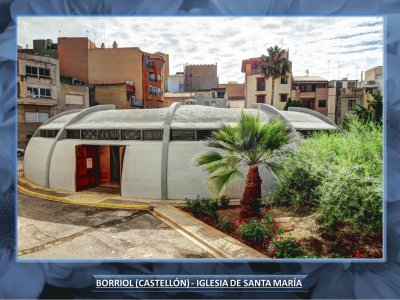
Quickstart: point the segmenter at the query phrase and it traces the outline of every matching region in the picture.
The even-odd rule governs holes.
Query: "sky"
[[[345,78],[360,80],[361,72],[373,67],[383,65],[383,17],[146,17],[18,17],[18,45],[31,47],[34,39],[51,39],[56,42],[58,37],[89,37],[99,48],[103,41],[108,48],[116,41],[119,47],[137,47],[146,52],[163,52],[169,54],[170,62],[170,75],[182,71],[184,64],[213,64],[217,63],[219,82],[224,83],[231,81],[244,82],[244,73],[241,73],[241,64],[243,59],[257,57],[267,53],[266,48],[277,45],[289,51],[289,58],[292,62],[293,76],[305,76],[308,69],[310,76],[321,76],[329,80]]]

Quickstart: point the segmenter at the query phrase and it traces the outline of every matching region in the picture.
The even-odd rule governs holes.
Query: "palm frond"
[[[242,173],[237,169],[230,169],[232,170],[227,170],[219,173],[210,177],[209,180],[210,187],[213,192],[218,195],[221,195],[226,189],[229,184],[235,184],[236,182],[244,180],[244,177]]]

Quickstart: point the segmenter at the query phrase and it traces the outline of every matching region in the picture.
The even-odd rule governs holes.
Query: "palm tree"
[[[268,56],[262,55],[261,60],[260,69],[266,80],[267,79],[272,76],[272,86],[271,101],[271,105],[273,106],[275,83],[275,79],[284,76],[288,73],[291,73],[292,65],[288,59],[286,54],[287,52],[277,46],[273,47],[267,48]]]
[[[204,166],[207,171],[210,175],[209,180],[210,186],[215,194],[221,195],[229,184],[237,182],[245,178],[240,170],[244,167],[248,168],[242,200],[242,217],[246,218],[260,213],[261,185],[262,181],[260,177],[258,167],[264,164],[269,170],[273,170],[277,165],[270,160],[279,155],[285,146],[292,142],[293,137],[287,130],[287,126],[280,120],[274,119],[267,123],[262,122],[259,117],[242,112],[241,117],[235,125],[223,125],[221,129],[214,133],[212,137],[208,139],[207,146],[217,149],[200,155],[196,158],[198,166]]]

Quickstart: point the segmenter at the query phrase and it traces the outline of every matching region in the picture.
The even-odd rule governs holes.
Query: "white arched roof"
[[[106,110],[94,111],[85,115],[81,118],[67,126],[66,129],[137,129],[153,129],[162,128],[168,114],[168,107],[157,109],[140,109]],[[222,124],[227,124],[236,122],[240,117],[242,109],[237,108],[220,108],[196,105],[184,105],[177,108],[172,119],[171,129],[182,129],[186,128],[191,129],[215,129],[220,128]],[[280,111],[281,115],[298,130],[336,130],[336,127],[313,115],[302,112],[292,111]],[[59,130],[80,112],[74,112],[74,113],[63,115],[41,126],[40,129],[49,130]],[[253,108],[249,108],[242,111],[255,115],[259,115],[262,121],[267,122],[273,117],[264,110]]]

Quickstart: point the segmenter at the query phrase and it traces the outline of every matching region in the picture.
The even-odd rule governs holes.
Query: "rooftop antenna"
[[[305,73],[307,74],[307,78],[309,75],[309,70],[307,69],[306,68]]]
[[[62,36],[61,35],[61,30],[58,30],[58,37]]]
[[[89,30],[86,30],[86,37],[89,37]]]

